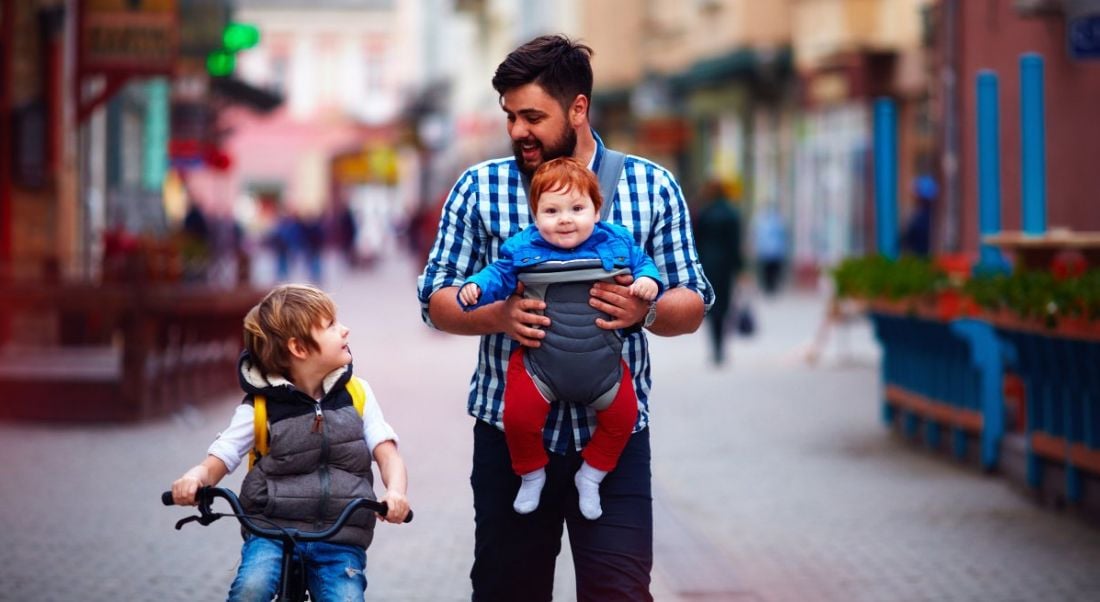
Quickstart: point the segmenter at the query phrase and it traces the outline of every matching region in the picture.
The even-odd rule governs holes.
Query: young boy
[[[504,392],[504,432],[514,470],[522,480],[512,507],[522,515],[536,510],[545,481],[548,458],[543,441],[543,429],[553,400],[589,405],[596,410],[597,428],[582,453],[584,462],[574,477],[581,513],[592,521],[602,514],[598,485],[615,466],[637,420],[637,400],[629,370],[622,358],[622,334],[598,328],[595,318],[608,318],[586,303],[590,279],[580,289],[582,299],[556,303],[548,294],[546,312],[552,322],[539,348],[517,347],[510,357]],[[500,258],[472,276],[458,291],[458,302],[467,311],[508,297],[532,270],[550,263],[594,258],[602,270],[601,277],[609,278],[619,270],[628,271],[634,278],[629,290],[635,296],[653,303],[663,288],[654,262],[636,245],[630,232],[621,226],[598,221],[603,200],[596,177],[587,167],[569,156],[545,162],[532,177],[528,202],[535,222],[503,243]]]
[[[384,521],[401,524],[408,513],[406,468],[397,448],[397,435],[386,421],[368,383],[359,379],[367,395],[361,418],[346,385],[353,376],[348,340],[349,330],[336,319],[336,308],[330,296],[311,286],[290,284],[276,287],[244,317],[244,350],[239,362],[239,379],[246,396],[229,425],[210,446],[206,459],[186,472],[171,485],[175,504],[194,505],[198,488],[215,485],[239,465],[254,447],[254,399],[264,396],[269,425],[269,450],[248,471],[242,484],[240,497],[245,510],[285,527],[313,530],[332,524],[346,503],[358,497],[374,498],[371,458],[376,461],[386,490],[380,499],[389,505]],[[307,585],[314,601],[362,599],[366,586],[365,551],[372,539],[375,515],[359,511],[333,540],[298,547],[305,559]],[[275,595],[281,572],[281,542],[250,536],[243,543],[241,564],[228,596],[233,601],[270,601]]]

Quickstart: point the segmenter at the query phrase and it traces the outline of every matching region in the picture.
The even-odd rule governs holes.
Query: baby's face
[[[535,218],[536,227],[544,240],[560,248],[569,249],[575,248],[589,238],[598,219],[593,200],[586,194],[571,190],[556,190],[545,192],[540,196]]]

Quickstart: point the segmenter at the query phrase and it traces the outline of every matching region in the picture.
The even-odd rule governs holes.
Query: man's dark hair
[[[493,88],[502,96],[508,91],[530,83],[536,83],[560,103],[565,110],[579,93],[591,98],[593,79],[590,58],[595,52],[589,47],[560,34],[537,37],[511,52],[498,67],[492,80]]]

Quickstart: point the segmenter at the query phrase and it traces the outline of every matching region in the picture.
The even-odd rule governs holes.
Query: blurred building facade
[[[393,0],[239,0],[237,17],[258,27],[263,34],[260,44],[241,54],[236,74],[247,83],[286,97],[284,105],[267,116],[236,110],[225,119],[232,133],[228,145],[235,159],[228,188],[234,194],[225,200],[256,235],[263,236],[281,214],[292,214],[308,221],[323,220],[347,206],[359,224],[354,247],[364,256],[373,257],[392,241],[391,224],[401,219],[418,195],[404,183],[415,182],[417,167],[401,117],[410,92],[424,77],[421,47],[421,2],[397,2]]]
[[[465,166],[511,152],[491,78],[498,63],[513,47],[542,33],[565,32],[595,48],[593,122],[609,146],[645,155],[675,171],[691,204],[704,181],[714,178],[740,181],[748,218],[763,205],[776,203],[793,231],[791,255],[807,281],[845,255],[873,251],[874,216],[871,107],[874,97],[889,96],[898,104],[900,221],[913,210],[907,184],[919,173],[931,174],[942,185],[935,211],[935,250],[974,253],[978,245],[974,78],[980,69],[995,69],[1001,78],[1003,220],[1006,230],[1019,225],[1018,56],[1037,51],[1046,63],[1048,206],[1051,225],[1100,230],[1100,215],[1087,197],[1100,175],[1092,166],[1100,123],[1090,115],[1100,91],[1100,64],[1067,53],[1067,12],[1092,0],[1018,0],[984,3],[959,0],[667,0],[536,1],[532,0],[160,0],[0,0],[0,259],[6,266],[42,266],[91,276],[101,263],[103,233],[120,223],[133,230],[162,228],[182,213],[175,174],[182,174],[208,211],[263,225],[254,199],[313,214],[348,201],[386,226],[438,201]],[[96,57],[82,41],[90,23],[160,23],[159,54],[116,48],[114,55]],[[262,35],[258,47],[240,53],[232,76],[210,78],[202,64],[234,10],[236,19],[257,24]],[[80,21],[78,7],[99,18]]]
[[[716,0],[692,3],[625,2],[612,9],[600,2],[588,21],[592,38],[615,49],[606,59],[595,58],[597,66],[614,73],[611,84],[597,76],[596,106],[623,143],[676,169],[690,202],[705,181],[714,178],[741,182],[747,216],[770,204],[776,204],[793,231],[791,254],[797,273],[810,283],[823,267],[868,248],[870,223],[870,105],[874,96],[890,94],[901,101],[903,120],[902,164],[919,162],[911,124],[928,94],[921,42],[921,0],[751,2],[735,0]],[[616,40],[630,39],[601,28],[613,15],[639,14],[635,49],[615,48]],[[636,64],[621,60],[625,56],[637,57]]]
[[[1091,16],[1093,23],[1100,23],[1100,3],[1092,0],[1016,0],[1012,2],[976,3],[960,0],[938,0],[936,15],[938,66],[944,74],[935,102],[945,115],[939,126],[955,125],[958,129],[943,133],[941,150],[948,197],[938,216],[943,227],[939,248],[975,253],[979,243],[976,81],[981,70],[992,70],[999,79],[1001,225],[1004,230],[1021,230],[1021,173],[1020,58],[1023,53],[1037,53],[1044,61],[1043,91],[1045,106],[1045,190],[1048,229],[1068,229],[1078,231],[1100,231],[1100,205],[1094,201],[1100,186],[1100,170],[1096,169],[1100,148],[1100,120],[1095,116],[1100,104],[1100,38],[1093,36],[1091,56],[1071,52],[1070,17]],[[947,174],[956,165],[955,180]],[[953,122],[945,117],[952,113],[957,116]]]
[[[0,259],[6,275],[94,280],[101,277],[112,231],[135,237],[161,238],[183,216],[181,173],[222,169],[225,158],[217,125],[218,113],[226,107],[242,104],[263,110],[279,102],[228,78],[218,82],[207,73],[206,57],[223,45],[222,35],[233,8],[230,0],[4,0],[0,7],[0,157]]]
[[[834,0],[754,2],[747,0],[710,0],[691,2],[620,0],[556,3],[551,12],[520,2],[457,2],[461,12],[469,16],[481,65],[464,71],[464,85],[482,85],[455,105],[463,135],[476,132],[492,142],[465,150],[508,152],[494,92],[485,84],[504,55],[521,42],[542,33],[564,32],[594,47],[593,123],[608,145],[651,158],[675,171],[691,205],[705,180],[719,179],[741,183],[747,214],[774,202],[793,229],[792,256],[809,279],[845,255],[863,252],[871,240],[870,107],[874,96],[888,94],[902,101],[902,164],[925,163],[928,144],[917,141],[929,95],[921,14],[928,0]],[[484,78],[465,76],[480,70]],[[906,168],[903,178],[917,170]]]
[[[247,285],[247,263],[233,255],[234,272],[218,282],[206,278],[215,219],[191,219],[203,240],[192,239],[182,224],[187,198],[201,201],[203,195],[189,186],[192,174],[223,171],[228,164],[218,119],[226,108],[244,105],[259,111],[270,110],[280,99],[209,68],[211,54],[231,61],[225,35],[233,7],[229,0],[1,0],[0,5],[0,387],[31,403],[3,405],[0,419],[113,421],[162,416],[208,399],[236,385],[224,376],[232,373],[240,343],[240,318],[262,295]],[[193,276],[191,259],[201,259],[201,279]]]

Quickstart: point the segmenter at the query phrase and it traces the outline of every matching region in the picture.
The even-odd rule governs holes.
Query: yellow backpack
[[[249,457],[249,466],[250,470],[260,458],[268,453],[269,443],[268,423],[266,405],[266,397],[261,394],[254,396],[254,445]],[[352,398],[354,407],[362,418],[367,397],[367,392],[361,380],[355,375],[347,381],[346,388]]]

